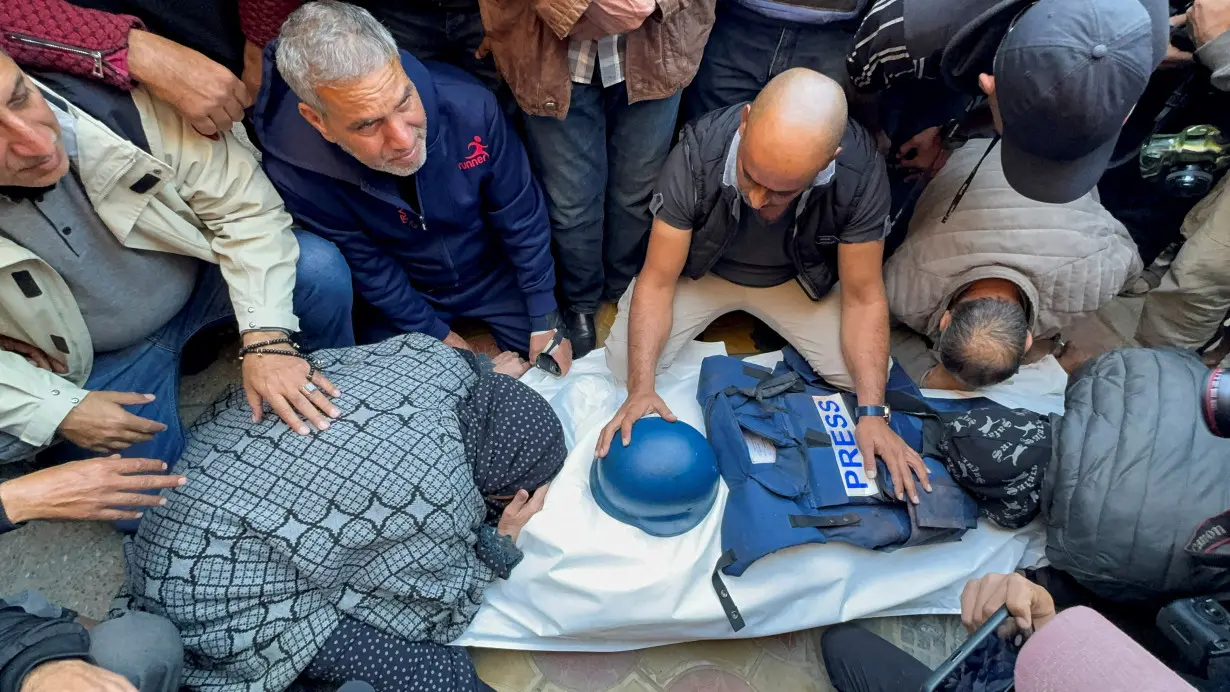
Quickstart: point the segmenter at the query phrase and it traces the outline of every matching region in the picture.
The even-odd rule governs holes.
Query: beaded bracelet
[[[241,353],[237,360],[242,361],[246,355],[254,354],[290,356],[299,358],[307,362],[309,366],[309,372],[307,378],[310,383],[318,372],[322,372],[322,369],[316,360],[311,356],[295,351],[280,349],[276,349],[260,348],[253,344],[254,350],[250,350],[245,353]]]
[[[239,353],[240,358],[248,353],[255,351],[257,349],[280,344],[286,344],[297,350],[300,346],[288,337],[283,337],[241,346]]]

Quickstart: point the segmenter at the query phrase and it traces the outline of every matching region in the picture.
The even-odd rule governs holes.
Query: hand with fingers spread
[[[61,361],[51,357],[42,350],[25,342],[5,336],[0,336],[0,350],[15,353],[21,355],[34,366],[57,374],[64,374],[68,372],[67,366]]]
[[[293,430],[302,435],[308,435],[311,430],[300,417],[306,418],[317,430],[326,430],[329,426],[328,419],[340,416],[340,411],[329,399],[340,395],[340,391],[321,373],[317,372],[308,380],[312,369],[307,360],[297,356],[252,352],[243,357],[242,368],[245,393],[253,414],[253,422],[259,423],[263,418],[263,405],[268,403],[276,415]],[[243,344],[248,345],[285,337],[281,332],[254,332],[243,333]],[[290,344],[276,344],[272,349],[294,351]]]
[[[677,418],[657,393],[651,390],[647,392],[629,393],[628,397],[612,419],[601,432],[595,451],[596,456],[602,458],[606,456],[617,432],[621,435],[622,445],[627,446],[631,441],[633,424],[642,417],[655,413],[670,422],[676,422]]]
[[[967,582],[961,595],[961,620],[967,630],[973,632],[984,623],[1004,604],[1020,629],[1037,631],[1050,621],[1056,614],[1055,604],[1050,594],[1041,586],[1030,581],[1019,573],[1006,574],[989,574],[981,578]]]
[[[242,121],[245,109],[252,104],[252,96],[243,82],[226,68],[194,50],[149,32],[133,29],[129,34],[128,66],[134,79],[145,86],[153,95],[175,107],[195,130],[209,138],[220,132],[229,132],[233,123]]]
[[[549,484],[545,484],[535,490],[532,495],[525,489],[519,490],[508,503],[500,517],[497,528],[498,533],[509,537],[515,542],[519,537],[520,532],[532,516],[540,512],[543,508]]]
[[[98,452],[110,452],[123,450],[136,443],[148,441],[167,428],[165,424],[137,416],[127,411],[124,407],[148,404],[155,400],[155,395],[107,391],[89,392],[69,413],[60,424],[59,431],[65,438],[82,448]]]
[[[897,498],[903,501],[907,495],[912,503],[918,504],[919,498],[915,480],[916,476],[925,491],[931,492],[929,473],[920,455],[901,439],[883,418],[872,416],[864,416],[857,421],[855,433],[856,442],[862,457],[867,478],[875,479],[877,456],[883,460],[889,471]]]
[[[20,692],[136,692],[136,688],[124,677],[78,659],[54,660],[38,665],[27,674],[21,684]]]
[[[13,524],[37,519],[114,521],[139,519],[143,513],[135,508],[157,506],[166,503],[162,497],[145,493],[181,486],[187,482],[183,476],[162,474],[168,468],[162,461],[142,458],[124,458],[114,456],[70,462],[24,475],[0,484],[0,503]]]

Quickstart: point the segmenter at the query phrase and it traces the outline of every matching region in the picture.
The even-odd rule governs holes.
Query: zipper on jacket
[[[447,243],[443,236],[439,238],[439,242],[443,251],[443,255],[448,264],[449,269],[456,278],[453,282],[455,285],[461,278],[458,273],[455,264],[452,259]],[[426,211],[421,192],[421,185],[415,184],[415,190],[419,205],[419,211],[418,215],[424,232],[428,231],[426,215]]]
[[[97,78],[105,77],[104,68],[104,55],[101,51],[85,49],[51,40],[34,37],[14,32],[9,32],[5,35],[12,41],[46,49],[57,50],[71,53],[93,59],[92,75]]]

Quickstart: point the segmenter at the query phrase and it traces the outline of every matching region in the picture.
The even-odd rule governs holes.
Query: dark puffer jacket
[[[1104,598],[1120,601],[1140,601],[1230,589],[1230,571],[1196,563],[1183,549],[1201,521],[1230,508],[1230,440],[1217,439],[1207,430],[1201,415],[1199,398],[1209,371],[1195,356],[1174,350],[1125,349],[1102,355],[1080,369],[1066,390],[1066,412],[1056,437],[1056,451],[1044,481],[1041,507],[1048,525],[1047,554],[1052,563]]]

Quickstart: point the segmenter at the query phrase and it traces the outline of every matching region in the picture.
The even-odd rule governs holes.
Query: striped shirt
[[[580,84],[591,84],[597,62],[603,87],[611,87],[625,80],[624,67],[626,56],[626,43],[624,35],[608,35],[596,40],[573,39],[570,43],[568,53],[571,81]]]
[[[861,93],[870,93],[882,91],[897,81],[909,79],[939,78],[939,55],[914,57],[910,54],[906,42],[903,8],[905,0],[878,0],[871,8],[856,33],[853,50],[847,57],[847,68],[852,85]]]

